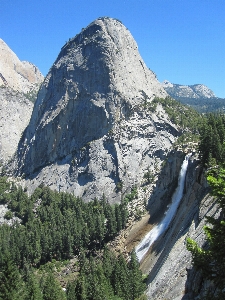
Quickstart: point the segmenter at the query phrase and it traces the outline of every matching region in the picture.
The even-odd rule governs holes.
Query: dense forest
[[[0,180],[0,204],[7,204],[10,210],[5,215],[5,219],[10,219],[15,214],[22,222],[16,222],[11,226],[4,224],[0,226],[0,299],[104,299],[104,295],[109,299],[135,299],[143,293],[145,286],[134,251],[129,261],[125,261],[122,255],[118,257],[105,248],[107,242],[113,239],[118,232],[126,225],[128,215],[126,199],[120,204],[110,205],[105,198],[86,203],[71,194],[53,191],[47,187],[41,186],[36,189],[30,198],[24,190],[8,180],[4,175]],[[62,266],[72,258],[76,258],[75,265],[75,271],[68,282],[66,292],[62,290],[54,275],[55,268]]]
[[[183,104],[191,106],[193,108],[200,113],[209,113],[214,112],[212,113],[224,112],[225,106],[225,99],[223,98],[213,97],[215,98],[201,98],[199,99],[187,97],[175,97],[175,99]]]
[[[209,113],[204,119],[200,131],[199,145],[199,149],[200,159],[202,164],[207,167],[213,166],[219,164],[223,164],[225,157],[225,114],[215,114]]]
[[[7,203],[9,208],[22,220],[22,225],[15,224],[11,227],[5,226],[0,227],[1,236],[9,235],[11,238],[0,247],[12,252],[12,257],[17,263],[23,267],[23,260],[33,263],[38,266],[47,262],[52,259],[68,259],[72,256],[78,254],[82,248],[89,249],[101,248],[106,242],[113,238],[118,231],[125,227],[128,213],[125,203],[117,204],[112,206],[106,201],[105,197],[99,201],[96,199],[90,203],[85,203],[80,199],[68,193],[60,193],[51,190],[47,187],[40,187],[35,190],[31,197],[28,197],[21,187],[16,188],[16,185],[7,181],[6,177],[1,177],[1,203]],[[17,242],[18,236],[20,240]]]

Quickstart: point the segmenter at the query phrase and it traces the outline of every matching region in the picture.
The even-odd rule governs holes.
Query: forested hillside
[[[106,243],[114,238],[117,233],[126,225],[128,214],[126,200],[120,204],[109,205],[104,196],[99,202],[96,198],[93,202],[86,203],[70,194],[55,192],[44,186],[38,187],[30,198],[21,187],[17,188],[15,184],[8,181],[6,177],[0,177],[0,200],[2,205],[7,203],[9,210],[5,215],[5,219],[10,219],[14,214],[21,219],[21,224],[17,222],[12,226],[3,223],[0,228],[0,267],[0,299],[103,299],[106,295],[108,299],[135,299],[143,293],[145,286],[134,251],[128,264],[121,254],[118,258],[105,247]],[[63,281],[68,282],[68,287],[64,293],[54,275],[56,269],[68,264],[71,258],[75,258],[74,265],[75,272]]]
[[[223,98],[211,97],[213,98],[203,98],[199,99],[183,97],[177,97],[177,101],[181,102],[183,104],[191,106],[193,108],[200,113],[220,112],[224,112],[225,108],[225,99]]]
[[[203,165],[208,167],[223,163],[225,158],[225,118],[224,114],[212,114],[212,113],[207,115],[203,120],[203,123],[200,129],[200,136],[199,149],[201,162]]]

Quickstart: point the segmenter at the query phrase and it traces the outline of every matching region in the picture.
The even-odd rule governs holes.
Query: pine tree
[[[122,228],[125,228],[126,226],[128,214],[128,210],[126,205],[123,201],[120,205],[121,210],[122,224]]]
[[[216,159],[216,160],[218,163],[221,162],[222,154],[222,146],[220,142],[220,138],[216,128],[214,128],[214,130],[212,132],[212,139],[211,152]]]
[[[78,299],[76,294],[77,280],[73,280],[75,281],[68,282],[66,289],[67,300],[76,300]]]
[[[134,300],[135,299],[141,295],[144,291],[146,287],[143,281],[142,274],[142,273],[139,268],[139,263],[137,259],[135,251],[133,250],[131,254],[131,257],[128,266],[129,270],[130,286],[130,299]]]
[[[113,206],[108,206],[107,213],[106,218],[107,216],[107,225],[108,233],[108,237],[111,237],[115,235],[117,231],[117,224],[115,214],[115,207]]]
[[[25,300],[43,300],[43,299],[40,286],[38,281],[33,272],[31,271],[30,270],[27,277],[26,288],[26,295]]]
[[[112,276],[115,265],[116,259],[115,254],[112,252],[106,247],[104,248],[103,257],[103,270],[105,275],[109,282],[113,281],[112,280]]]
[[[210,153],[212,154],[212,150],[211,152],[212,147],[212,128],[206,123],[204,123],[204,125],[201,130],[199,146],[198,147],[200,154],[201,161],[203,165],[206,165],[208,162],[208,160]]]
[[[57,300],[61,300],[65,299],[66,300],[66,295],[59,284],[54,277],[53,273],[51,272],[49,272],[46,277],[44,281],[43,290],[43,300],[53,300],[51,299]]]
[[[24,287],[24,283],[18,270],[18,269],[13,262],[9,254],[9,253],[2,254],[1,252],[0,265],[0,299],[3,300],[13,300],[17,299],[20,300],[24,299],[25,294],[24,292],[25,288]]]
[[[96,222],[96,226],[97,240],[99,241],[100,247],[101,245],[105,235],[105,227],[104,223],[105,219],[103,214],[101,213],[100,215],[100,212],[97,216]]]
[[[112,281],[114,290],[114,294],[121,298],[126,300],[130,300],[130,283],[129,285],[130,280],[127,266],[126,262],[122,254],[120,254],[116,262],[112,278]]]
[[[117,231],[119,232],[122,228],[123,227],[122,224],[122,219],[121,210],[121,206],[120,206],[117,204],[115,204],[115,212],[117,227]]]
[[[84,273],[82,272],[79,276],[76,283],[75,290],[75,294],[76,298],[74,299],[80,300],[84,300],[88,299],[87,296],[87,286],[86,277]]]

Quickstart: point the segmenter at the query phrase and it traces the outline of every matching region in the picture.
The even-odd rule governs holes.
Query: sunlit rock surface
[[[154,73],[148,69],[139,54],[136,43],[127,28],[117,20],[109,18],[100,18],[93,22],[79,34],[64,45],[43,83],[36,102],[30,122],[19,145],[15,167],[19,174],[24,174],[28,177],[27,185],[32,189],[42,182],[57,190],[73,192],[87,200],[102,196],[103,192],[111,202],[121,201],[121,195],[143,179],[144,174],[149,168],[154,170],[155,164],[160,163],[165,157],[179,133],[177,128],[170,120],[160,105],[152,112],[145,107],[155,96],[165,98],[167,94],[156,78]]]
[[[20,61],[17,56],[1,38],[0,41],[0,86],[8,86],[15,90],[23,93],[27,93],[33,91],[37,91],[40,85],[43,80],[43,76],[36,66],[31,63],[27,61]]]

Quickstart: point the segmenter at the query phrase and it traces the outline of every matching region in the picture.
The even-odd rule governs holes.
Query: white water
[[[136,248],[136,254],[139,261],[141,261],[144,256],[147,252],[150,247],[157,239],[161,234],[165,232],[169,225],[172,219],[175,214],[181,199],[183,195],[183,192],[186,174],[188,164],[188,160],[191,155],[192,154],[187,154],[182,164],[180,172],[178,181],[178,185],[172,197],[172,202],[164,217],[162,221],[149,232],[143,239]]]

